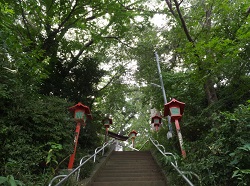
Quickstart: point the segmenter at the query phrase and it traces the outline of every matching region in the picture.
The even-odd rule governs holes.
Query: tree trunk
[[[177,0],[173,0],[173,2],[169,0],[165,0],[167,4],[170,11],[175,18],[175,19],[179,20],[187,39],[191,44],[192,42],[193,47],[195,47],[195,41],[190,34],[190,33],[185,20],[182,14],[180,9],[180,5],[183,1],[178,2]],[[216,89],[215,89],[213,80],[211,76],[208,76],[206,80],[205,79],[204,87],[208,103],[208,105],[209,105],[217,101],[218,101],[217,95],[216,93]],[[212,7],[206,9],[206,19],[204,23],[204,27],[208,30],[210,30],[211,26],[211,19]],[[204,69],[203,64],[205,63],[202,59],[198,54],[195,54],[195,55],[198,59],[200,61],[198,70],[199,68],[199,73],[204,76],[206,75],[206,69]],[[173,6],[175,6],[176,10],[176,12],[174,11]],[[209,56],[209,51],[207,53]]]
[[[208,103],[208,105],[212,104],[218,101],[216,90],[214,86],[215,84],[211,76],[208,76],[205,82],[204,86],[205,90]],[[204,24],[204,27],[208,30],[207,32],[207,36],[210,32],[211,28],[211,21],[212,7],[210,7],[204,11],[206,11],[206,20]],[[211,51],[209,49],[207,52],[207,55],[211,55]]]
[[[207,99],[208,103],[208,105],[209,105],[218,101],[216,90],[214,86],[214,84],[211,78],[212,77],[208,77],[208,78],[205,83],[204,86]]]

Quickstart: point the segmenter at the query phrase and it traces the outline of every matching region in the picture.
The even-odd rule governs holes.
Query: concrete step
[[[125,165],[118,164],[114,165],[116,164],[106,164],[106,166],[104,167],[108,168],[112,168],[112,167],[124,169],[133,169],[138,167],[148,169],[146,168],[150,169],[153,168],[157,168],[157,165],[153,164],[123,164]]]
[[[125,157],[127,156],[132,157],[141,157],[139,156],[147,157],[151,157],[151,154],[148,152],[137,152],[133,151],[129,152],[123,152],[125,151],[121,152],[121,151],[119,152],[117,151],[113,153],[112,156],[113,157],[118,157],[116,156]]]
[[[109,166],[123,166],[138,165],[156,165],[155,162],[151,161],[145,162],[141,162],[131,161],[126,163],[122,163],[119,161],[114,161],[110,160],[104,165]]]
[[[110,157],[110,159],[115,160],[124,160],[122,161],[131,160],[142,160],[140,159],[148,160],[152,160],[152,157],[138,156],[138,157],[124,156],[116,156],[114,157]]]
[[[99,174],[98,177],[122,177],[120,176],[127,177],[151,177],[155,176],[157,177],[162,176],[157,172],[126,172],[128,173],[122,172],[103,172]]]
[[[90,185],[93,186],[166,186],[165,182],[163,181],[135,181],[137,182],[133,181],[126,181],[122,182],[95,182]]]
[[[126,155],[131,156],[141,156],[139,155],[147,156],[151,154],[147,152],[134,152],[136,151],[132,152],[134,151],[128,152],[122,151],[124,152],[120,151],[118,152],[117,150],[116,152],[112,154],[115,156],[117,155],[124,156],[128,156]],[[135,154],[136,153],[138,154]]]
[[[146,173],[144,174],[149,173],[159,173],[159,169],[158,168],[156,169],[144,169],[140,168],[132,169],[108,169],[104,168],[101,172],[100,170],[100,173],[105,173],[103,172],[111,174],[117,173],[121,173],[119,174],[123,173],[125,174],[128,173]]]
[[[137,154],[135,155],[142,154],[150,154],[150,152],[148,151],[114,151],[113,154],[123,154],[121,155],[128,154]]]
[[[146,158],[141,157],[141,158],[136,159],[128,158],[127,159],[117,158],[116,159],[112,158],[108,159],[112,162],[122,162],[126,163],[133,162],[153,162],[155,161],[151,158],[152,159]]]
[[[123,160],[138,160],[142,159],[149,160],[151,159],[152,161],[152,157],[139,156],[135,157],[127,156],[114,156],[116,157],[112,157],[109,159],[118,160],[116,159]]]
[[[154,160],[150,152],[138,152],[133,151],[129,152],[113,152],[107,161],[102,167],[95,175],[92,181],[91,185],[94,186],[166,186],[165,181],[160,169]]]
[[[155,164],[155,161],[153,160],[144,160],[146,159],[142,160],[120,160],[122,159],[116,160],[111,159],[107,162],[105,163],[108,164],[118,164],[118,163],[122,165],[123,164],[135,164],[133,163],[142,164]]]
[[[146,177],[126,177],[120,176],[122,177],[99,177],[94,181],[97,182],[116,182],[131,181],[152,181],[163,180],[162,176],[158,176]]]
[[[122,158],[127,159],[125,158],[130,158],[133,159],[131,158],[137,159],[142,158],[140,157],[147,158],[153,158],[149,155],[136,155],[138,156],[134,155],[115,155],[110,158]]]

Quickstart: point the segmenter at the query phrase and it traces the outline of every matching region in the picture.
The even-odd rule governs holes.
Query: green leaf
[[[16,182],[13,176],[11,175],[9,176],[8,177],[8,182],[9,182],[11,186],[17,186]]]
[[[8,178],[1,176],[0,177],[0,184],[4,183],[8,181]]]
[[[239,147],[237,148],[239,149],[247,151],[250,151],[250,143],[248,144],[243,145],[245,146]]]
[[[240,170],[237,170],[233,172],[232,178],[240,176],[239,175]]]
[[[250,174],[250,169],[245,169],[241,170],[242,173],[245,174]]]

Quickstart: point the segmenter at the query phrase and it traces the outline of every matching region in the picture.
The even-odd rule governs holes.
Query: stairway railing
[[[83,157],[80,161],[80,162],[79,166],[74,169],[67,175],[59,175],[54,177],[50,182],[48,186],[52,186],[53,182],[57,179],[62,178],[64,178],[58,182],[55,186],[59,186],[64,182],[70,178],[73,174],[77,172],[77,176],[76,178],[77,182],[79,179],[80,171],[81,167],[93,158],[94,163],[96,161],[96,157],[98,154],[98,153],[102,151],[102,156],[104,155],[104,151],[107,146],[109,146],[115,142],[115,140],[113,139],[108,142],[105,142],[102,146],[98,147],[95,149],[95,153],[92,155],[88,155]],[[82,160],[87,159],[84,161]]]
[[[194,175],[199,181],[200,183],[200,179],[198,175],[192,172],[188,172],[182,171],[178,168],[177,159],[176,161],[176,156],[173,154],[169,152],[166,152],[165,147],[163,145],[159,144],[160,143],[156,140],[150,137],[149,138],[142,146],[139,150],[140,150],[144,147],[146,143],[151,142],[163,156],[167,158],[167,156],[172,156],[174,158],[174,162],[170,162],[170,163],[184,179],[190,186],[194,186],[194,184],[184,175],[187,174],[189,174],[187,173]]]
[[[134,151],[141,151],[131,146],[127,146],[125,147],[129,148]]]

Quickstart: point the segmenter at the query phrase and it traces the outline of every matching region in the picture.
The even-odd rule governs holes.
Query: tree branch
[[[77,60],[82,54],[85,49],[94,43],[94,40],[93,39],[89,40],[87,43],[86,42],[78,53],[74,58],[74,60]]]
[[[248,17],[250,13],[250,6],[247,10],[246,15],[247,13],[246,17]]]
[[[137,8],[131,7],[136,3],[131,4],[126,6],[119,2],[120,5],[126,10],[131,11],[146,12],[156,14],[165,14],[165,12],[162,12],[150,10],[145,10],[141,8]]]
[[[185,21],[180,10],[179,5],[177,1],[178,0],[174,0],[174,1],[176,8],[178,14],[183,28],[186,36],[189,42],[194,43],[194,41],[191,36],[187,28],[186,22]]]
[[[181,0],[179,4],[178,3],[179,7],[183,1],[184,0]]]
[[[115,36],[105,36],[102,38],[110,39],[114,39],[121,43],[122,44],[132,49],[136,49],[132,47],[128,44],[122,41],[121,40],[119,37]]]
[[[21,9],[21,13],[24,24],[28,34],[30,40],[33,41],[33,37],[32,39],[31,34],[30,32],[27,18],[26,18],[24,10],[22,6],[22,1],[20,0],[18,0],[20,4]]]
[[[107,84],[105,85],[100,89],[98,90],[99,92],[103,90],[110,85],[113,81],[121,76],[121,70],[120,70],[118,71],[117,71],[115,75],[113,75],[109,81],[110,82],[105,83]]]
[[[66,17],[61,23],[58,27],[57,29],[57,33],[58,33],[65,23],[68,21],[75,10],[77,6],[77,0],[73,7],[69,13]]]
[[[176,18],[177,17],[172,7],[172,3],[171,0],[169,1],[170,0],[165,0],[167,4],[172,15]]]

